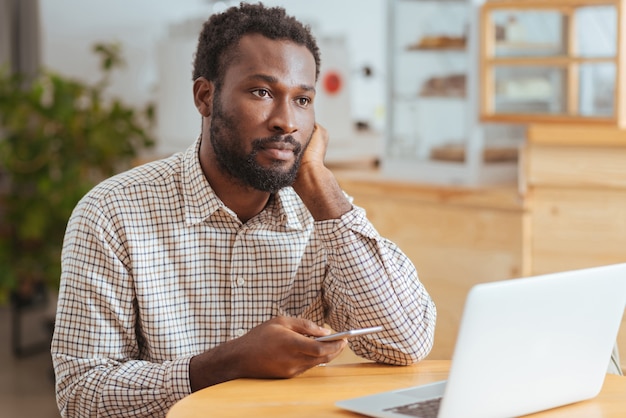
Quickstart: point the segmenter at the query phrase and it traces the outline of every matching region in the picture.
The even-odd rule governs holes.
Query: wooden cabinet
[[[626,262],[626,131],[613,128],[594,128],[587,126],[563,125],[534,125],[529,127],[529,140],[524,152],[523,174],[525,193],[525,203],[528,209],[525,213],[524,247],[526,275],[531,275]],[[626,320],[625,316],[618,338],[622,368],[626,369]]]
[[[528,254],[531,274],[539,274],[575,268],[581,268],[622,262],[626,262],[626,147],[566,146],[534,143],[531,138],[526,150],[526,201],[530,210],[526,213],[529,218],[527,235]]]
[[[481,120],[494,122],[535,123],[553,122],[580,123],[626,127],[626,88],[624,84],[626,77],[624,15],[626,2],[622,0],[523,0],[498,0],[486,2],[481,9],[480,83],[481,87],[480,108]]]

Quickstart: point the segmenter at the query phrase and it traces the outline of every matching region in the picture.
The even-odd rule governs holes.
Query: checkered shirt
[[[190,393],[189,362],[193,356],[243,334],[263,322],[280,315],[306,318],[339,330],[382,324],[384,332],[350,340],[351,347],[357,355],[379,362],[404,365],[423,359],[432,347],[436,314],[435,305],[419,280],[413,264],[393,243],[379,235],[358,206],[335,220],[315,221],[292,188],[281,189],[262,212],[244,224],[214,193],[199,165],[199,140],[185,152],[140,166],[104,181],[85,196],[76,207],[68,223],[62,257],[63,267],[52,350],[59,408],[64,417],[162,417],[175,402]]]

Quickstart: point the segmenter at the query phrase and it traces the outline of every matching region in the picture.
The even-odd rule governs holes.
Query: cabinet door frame
[[[479,64],[480,94],[479,105],[480,119],[484,122],[525,123],[577,123],[615,126],[626,129],[626,90],[624,73],[626,69],[626,30],[623,26],[626,7],[626,0],[498,0],[484,3],[480,10]],[[563,113],[507,113],[495,111],[495,69],[501,66],[524,68],[543,67],[563,70],[565,74],[564,86],[566,95]],[[556,11],[564,16],[563,33],[562,37],[566,49],[562,55],[520,57],[495,57],[496,39],[496,29],[491,18],[493,12],[502,10],[520,11]],[[585,57],[577,56],[575,43],[576,27],[575,11],[580,8],[591,6],[614,6],[616,11],[616,49],[614,57]],[[608,63],[615,65],[613,113],[609,116],[584,116],[579,113],[579,74],[581,64]]]

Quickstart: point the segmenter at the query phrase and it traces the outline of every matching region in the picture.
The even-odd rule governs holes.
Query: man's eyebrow
[[[264,81],[270,84],[275,84],[279,82],[279,79],[276,77],[264,74],[254,74],[249,77],[251,79],[259,79]],[[306,84],[300,84],[299,87],[304,90],[307,91],[315,91],[315,86],[310,85]]]

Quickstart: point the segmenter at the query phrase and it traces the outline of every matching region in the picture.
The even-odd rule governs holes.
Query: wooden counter
[[[472,286],[478,283],[621,262],[626,262],[626,147],[567,147],[531,143],[523,150],[523,174],[519,186],[480,189],[421,185],[387,180],[374,170],[334,170],[343,189],[354,198],[354,203],[366,210],[370,219],[381,235],[395,242],[415,264],[420,278],[431,294],[437,306],[438,316],[434,347],[428,359],[451,359],[466,294]],[[626,365],[626,317],[618,338],[622,368]]]

